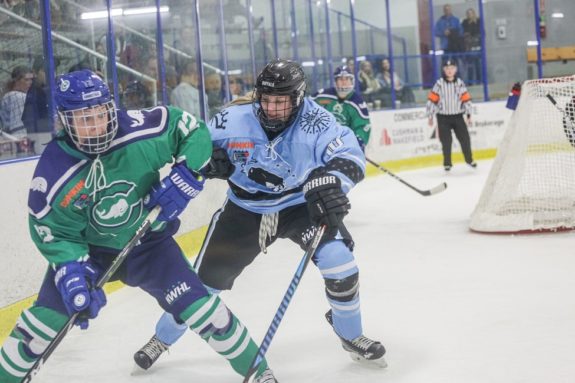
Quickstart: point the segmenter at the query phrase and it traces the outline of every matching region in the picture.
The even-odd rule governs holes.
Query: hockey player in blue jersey
[[[362,330],[359,291],[359,274],[353,253],[353,239],[342,221],[351,207],[346,194],[353,186],[364,178],[365,158],[352,131],[339,125],[333,115],[305,96],[305,75],[300,65],[291,61],[278,59],[271,62],[258,74],[253,100],[247,104],[229,106],[214,116],[208,124],[215,149],[207,177],[227,179],[229,184],[228,197],[223,207],[215,213],[195,266],[202,282],[213,292],[232,288],[235,279],[256,257],[278,238],[288,238],[304,249],[319,225],[327,224],[327,230],[313,259],[324,278],[328,303],[331,308],[325,316],[354,360],[365,361],[385,367],[385,348],[381,343],[365,337]],[[157,324],[156,335],[135,354],[136,363],[147,370],[166,349],[182,335],[186,327],[178,323],[166,312]]]

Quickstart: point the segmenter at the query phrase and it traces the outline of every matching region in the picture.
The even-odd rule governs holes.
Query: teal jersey
[[[339,124],[349,127],[362,142],[367,145],[370,137],[371,129],[369,114],[367,107],[361,96],[354,91],[349,94],[345,99],[340,99],[337,94],[335,88],[329,88],[324,90],[320,90],[317,95],[311,96],[316,102],[334,115]]]
[[[118,111],[118,132],[107,151],[97,156],[90,156],[78,150],[63,131],[48,144],[37,165],[29,191],[29,227],[32,239],[45,258],[52,264],[56,265],[80,259],[88,254],[90,245],[122,250],[149,212],[143,205],[143,200],[150,191],[152,185],[159,182],[159,169],[174,161],[185,162],[189,169],[198,171],[209,162],[212,150],[211,138],[205,123],[186,112],[173,107],[157,107],[144,110]],[[165,225],[156,223],[154,230],[162,230]]]

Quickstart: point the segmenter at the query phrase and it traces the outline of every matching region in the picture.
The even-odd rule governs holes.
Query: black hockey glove
[[[327,173],[321,173],[311,177],[305,184],[303,189],[308,208],[311,222],[316,225],[321,225],[325,224],[327,227],[327,234],[331,237],[335,236],[344,217],[348,212],[351,207],[349,200],[342,190],[340,180],[337,176]]]
[[[221,179],[226,180],[234,173],[235,167],[230,160],[228,155],[225,149],[215,147],[208,165],[204,168],[203,173],[205,177],[210,179],[217,178]]]

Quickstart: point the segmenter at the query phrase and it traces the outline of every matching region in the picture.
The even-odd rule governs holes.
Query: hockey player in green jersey
[[[55,101],[63,129],[47,146],[37,164],[29,194],[29,223],[32,240],[49,264],[36,301],[33,306],[23,311],[14,328],[0,350],[0,383],[20,383],[73,313],[80,313],[76,324],[85,330],[89,319],[94,319],[107,301],[103,290],[95,287],[101,272],[106,269],[129,240],[153,207],[160,206],[161,210],[158,220],[130,253],[116,274],[116,278],[130,286],[139,287],[156,299],[163,310],[172,314],[179,323],[187,325],[228,361],[237,373],[245,375],[258,349],[243,325],[217,296],[209,293],[189,264],[173,237],[179,226],[178,216],[186,206],[203,188],[203,179],[198,173],[209,161],[212,151],[211,137],[204,122],[179,109],[164,106],[143,110],[117,110],[105,82],[91,71],[83,70],[59,76],[55,92]],[[254,381],[262,383],[277,382],[264,361]],[[160,181],[159,169],[175,160],[171,173]]]
[[[335,116],[339,124],[349,127],[355,134],[363,151],[368,143],[371,129],[368,109],[361,95],[354,90],[354,75],[350,68],[346,66],[337,67],[334,73],[335,87],[326,89],[322,89],[316,94],[312,96],[315,101],[330,112]]]

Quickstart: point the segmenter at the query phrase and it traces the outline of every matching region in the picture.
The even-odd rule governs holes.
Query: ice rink
[[[447,175],[439,167],[398,174],[421,189],[430,188],[446,180],[449,188],[440,195],[423,197],[388,176],[370,177],[351,193],[352,211],[346,222],[356,241],[356,255],[360,268],[361,294],[365,335],[381,341],[387,348],[388,369],[370,369],[352,362],[323,317],[328,308],[319,272],[312,265],[308,269],[267,354],[271,366],[280,382],[364,383],[369,382],[412,383],[575,383],[575,232],[513,236],[475,234],[468,230],[468,221],[488,173],[492,161],[480,161],[477,170],[458,164]],[[109,304],[86,332],[73,329],[34,381],[40,383],[80,382],[85,383],[168,383],[220,383],[241,381],[224,359],[211,350],[200,338],[190,331],[145,374],[132,375],[132,354],[151,337],[160,310],[152,299],[137,289],[125,288],[109,296]],[[233,291],[223,293],[222,298],[247,326],[257,343],[262,339],[303,253],[297,246],[281,240],[269,248],[237,281]]]

